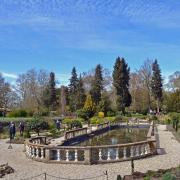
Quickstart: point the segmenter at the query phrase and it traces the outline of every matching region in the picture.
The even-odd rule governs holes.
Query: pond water
[[[76,145],[83,146],[90,146],[107,145],[124,144],[128,143],[132,143],[141,141],[145,141],[147,138],[148,128],[116,128],[118,129],[110,130],[107,132],[89,139],[85,141],[78,144]]]

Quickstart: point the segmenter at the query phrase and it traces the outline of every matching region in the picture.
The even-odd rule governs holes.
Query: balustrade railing
[[[87,133],[87,128],[79,128],[81,129],[76,129],[69,131],[68,130],[65,134],[65,140],[71,139],[79,136],[86,135]]]
[[[31,158],[37,161],[48,162],[62,163],[89,164],[93,164],[113,162],[124,161],[132,159],[136,159],[145,157],[156,153],[156,141],[154,135],[154,125],[152,121],[149,129],[146,141],[136,142],[137,143],[119,144],[115,145],[93,146],[54,146],[46,144],[46,137],[40,137],[32,138],[25,143],[25,150],[27,157]],[[87,133],[87,128],[82,128],[81,131],[71,131],[77,133],[75,134],[68,133],[67,138],[78,136]],[[106,124],[106,126],[108,125],[110,124]]]

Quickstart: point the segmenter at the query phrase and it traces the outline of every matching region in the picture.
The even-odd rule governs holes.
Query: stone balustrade
[[[78,128],[80,129],[76,129],[69,131],[68,130],[65,134],[65,140],[71,139],[79,136],[86,135],[87,133],[87,128]]]
[[[54,147],[49,145],[43,145],[26,142],[25,147],[27,157],[31,158],[37,161],[48,162],[56,163],[87,164],[96,164],[114,162],[124,161],[132,159],[137,159],[152,155],[156,153],[156,141],[154,140],[146,140],[148,141],[144,141],[136,143],[121,144],[117,145],[95,146],[89,146],[85,147],[77,146],[58,146]]]

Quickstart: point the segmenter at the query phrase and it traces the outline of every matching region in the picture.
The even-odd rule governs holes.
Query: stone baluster
[[[107,160],[111,160],[110,153],[110,149],[108,147],[108,151]]]
[[[39,150],[37,146],[36,149],[36,158],[39,158]]]
[[[44,150],[45,149],[41,148],[41,159],[45,158],[44,157]]]
[[[151,151],[149,143],[147,143],[146,147],[147,145],[147,154],[151,153]]]
[[[32,157],[36,156],[35,155],[35,147],[32,147]]]
[[[99,159],[101,162],[102,158],[102,149],[99,149]]]
[[[123,159],[126,159],[127,157],[127,151],[126,153],[127,148],[125,146],[123,149]]]
[[[141,145],[141,155],[142,157],[145,153],[144,145]]]
[[[25,146],[26,155],[29,155],[29,148],[27,144]]]
[[[60,161],[61,160],[60,155],[60,149],[58,149],[57,152],[57,161]]]
[[[119,148],[116,148],[116,160],[119,160]]]
[[[145,148],[145,154],[148,154],[148,148],[147,144],[144,144]]]
[[[136,146],[136,157],[138,157],[140,153],[139,152],[139,146]]]
[[[79,150],[75,149],[75,160],[77,163],[78,159],[78,151]]]
[[[131,158],[134,157],[134,147],[132,145],[130,148],[130,156]]]
[[[69,150],[66,150],[66,161],[69,161]]]
[[[28,146],[28,150],[27,154],[30,158],[32,154],[32,150],[31,146]]]

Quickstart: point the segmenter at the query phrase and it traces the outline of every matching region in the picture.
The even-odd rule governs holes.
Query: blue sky
[[[100,63],[106,68],[112,70],[116,56],[124,57],[133,71],[139,68],[147,58],[152,59],[157,58],[160,64],[162,70],[163,76],[167,76],[175,71],[180,70],[180,1],[176,0],[78,0],[0,0],[0,72],[10,81],[15,81],[17,74],[22,73],[31,68],[44,69],[55,72],[59,81],[63,84],[67,84],[72,67],[76,66],[78,73],[92,69],[96,64]]]

